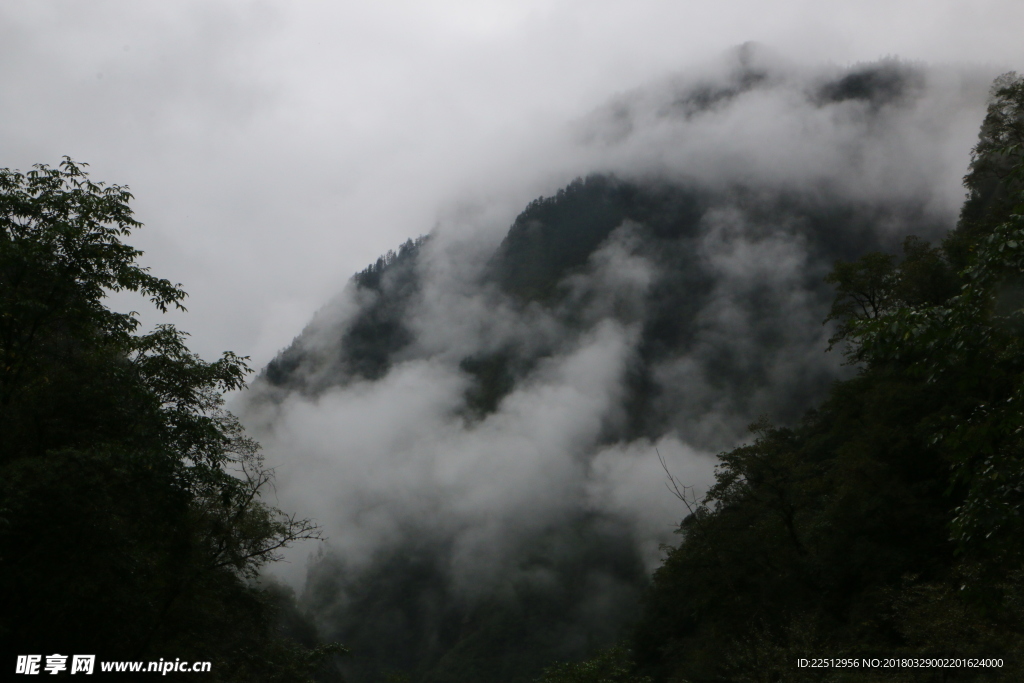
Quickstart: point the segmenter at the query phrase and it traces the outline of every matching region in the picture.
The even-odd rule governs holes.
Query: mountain
[[[795,421],[852,371],[825,350],[834,328],[822,325],[835,292],[823,281],[837,260],[851,261],[870,251],[896,251],[906,234],[936,241],[955,224],[960,167],[984,109],[984,79],[970,71],[941,70],[889,60],[845,68],[802,69],[779,63],[757,47],[743,46],[721,65],[624,94],[580,123],[574,134],[592,165],[561,189],[529,203],[496,245],[439,230],[406,243],[362,271],[262,373],[244,414],[272,453],[279,453],[280,495],[323,520],[333,534],[329,550],[311,562],[302,599],[327,638],[341,641],[355,653],[348,664],[350,680],[529,681],[555,659],[576,659],[619,638],[637,613],[638,598],[685,508],[663,489],[666,468],[699,491],[712,482],[713,454],[742,442],[745,426],[762,414],[783,425]]]

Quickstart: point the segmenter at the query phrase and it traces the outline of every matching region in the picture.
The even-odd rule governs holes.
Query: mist
[[[822,324],[833,294],[822,280],[835,262],[875,250],[898,252],[907,233],[935,242],[956,223],[966,170],[993,76],[1018,66],[1024,4],[1007,0],[668,3],[595,0],[289,3],[260,0],[194,0],[165,5],[105,0],[85,4],[15,0],[0,7],[0,94],[7,105],[0,129],[5,166],[27,170],[35,163],[88,162],[93,179],[129,185],[144,229],[131,236],[153,274],[184,285],[189,313],[141,313],[142,328],[169,321],[192,333],[190,348],[209,359],[228,349],[249,357],[258,377],[231,401],[277,473],[273,505],[320,522],[329,541],[295,547],[267,573],[291,585],[323,636],[351,646],[351,680],[404,671],[443,681],[445,662],[480,659],[488,677],[524,681],[554,659],[580,657],[622,636],[687,507],[666,488],[667,470],[697,498],[712,481],[716,454],[748,439],[747,424],[761,416],[790,425],[826,395],[832,382],[857,371],[825,349],[832,329]],[[116,310],[149,310],[148,302],[114,292],[107,302]]]
[[[579,2],[405,2],[298,4],[243,0],[185,1],[159,7],[115,0],[79,5],[47,0],[14,0],[0,8],[0,92],[8,106],[0,131],[6,166],[26,169],[35,163],[56,164],[64,153],[91,165],[93,177],[131,186],[145,229],[135,238],[153,272],[187,286],[189,315],[170,319],[191,332],[198,353],[213,358],[226,348],[252,357],[257,368],[271,360],[350,275],[392,247],[431,229],[439,216],[458,213],[465,203],[484,204],[498,239],[528,200],[555,191],[580,171],[577,163],[561,159],[563,127],[614,95],[702,63],[747,40],[761,41],[801,64],[834,63],[840,66],[891,55],[937,63],[981,63],[997,71],[1014,68],[1024,7],[1010,0],[921,2],[753,3]],[[117,309],[146,311],[139,301],[114,299]],[[164,319],[143,313],[146,327]]]
[[[756,44],[745,44],[701,66],[621,94],[543,142],[558,163],[536,168],[539,183],[553,184],[547,195],[525,206],[520,182],[442,213],[427,237],[407,243],[352,279],[260,377],[244,403],[243,416],[277,466],[279,504],[319,519],[331,539],[316,558],[297,548],[280,576],[299,588],[324,633],[363,649],[356,673],[434,665],[477,628],[490,628],[497,614],[515,613],[524,625],[546,624],[543,656],[579,656],[594,644],[620,638],[646,581],[687,508],[666,486],[669,473],[698,498],[713,480],[715,454],[745,441],[746,426],[762,415],[787,425],[824,397],[832,381],[852,374],[839,352],[825,353],[831,328],[822,324],[833,296],[823,280],[835,261],[875,250],[897,251],[905,234],[935,241],[954,226],[963,194],[960,184],[983,112],[992,69],[932,66],[889,59],[847,67],[797,65]],[[558,618],[539,621],[528,605],[558,605]],[[529,635],[506,646],[520,652]]]

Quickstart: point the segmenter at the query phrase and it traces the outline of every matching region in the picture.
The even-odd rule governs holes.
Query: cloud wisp
[[[278,464],[280,503],[322,520],[331,538],[328,554],[310,565],[305,597],[329,634],[355,644],[414,642],[409,666],[440,660],[452,645],[427,634],[446,632],[444,624],[485,622],[480,605],[525,605],[539,595],[565,609],[549,654],[577,654],[621,625],[685,509],[665,488],[659,452],[676,478],[701,490],[712,481],[714,454],[745,439],[744,426],[763,413],[783,422],[798,418],[844,371],[837,356],[824,353],[829,330],[821,325],[832,295],[822,281],[836,259],[894,247],[908,233],[935,240],[955,224],[961,177],[984,104],[988,75],[981,70],[932,68],[890,60],[844,68],[799,68],[747,44],[713,66],[625,94],[574,125],[559,143],[565,171],[587,177],[529,205],[498,244],[493,215],[467,207],[442,220],[429,237],[386,257],[353,280],[269,368],[247,401],[246,417]],[[390,616],[368,622],[367,611]]]

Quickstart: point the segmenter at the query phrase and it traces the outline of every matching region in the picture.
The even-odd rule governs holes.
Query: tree
[[[541,677],[535,683],[652,683],[649,677],[635,674],[631,654],[624,646],[616,645],[599,652],[589,659],[581,662],[559,662],[545,669]]]
[[[187,349],[186,334],[167,324],[140,335],[136,314],[111,311],[103,301],[110,291],[130,291],[145,295],[158,310],[184,309],[185,291],[137,264],[141,252],[121,241],[142,225],[133,216],[127,187],[92,182],[83,165],[66,158],[56,169],[41,164],[26,173],[0,168],[0,638],[6,647],[22,652],[94,652],[108,659],[172,657],[214,660],[215,680],[227,680],[249,669],[248,680],[273,679],[274,665],[257,674],[246,663],[277,653],[277,669],[306,674],[338,647],[312,651],[280,639],[274,627],[272,600],[252,583],[262,565],[277,558],[277,551],[296,540],[321,537],[316,524],[273,508],[262,497],[272,486],[273,474],[234,416],[224,410],[224,392],[244,387],[248,359],[229,352],[209,363]]]
[[[849,342],[859,323],[880,318],[902,307],[942,303],[956,293],[959,283],[945,251],[915,236],[908,236],[903,243],[903,258],[900,262],[895,255],[878,252],[870,253],[853,262],[837,262],[824,281],[835,286],[836,294],[825,324],[836,321],[836,332],[829,340],[829,351],[841,342]],[[858,354],[856,344],[845,349],[853,363],[863,360]]]
[[[861,319],[848,323],[853,355],[874,366],[897,364],[929,384],[946,388],[957,396],[938,419],[932,438],[952,462],[956,482],[967,491],[953,521],[954,535],[966,551],[1016,558],[1024,557],[1024,439],[1019,425],[1024,424],[1024,145],[1024,79],[1009,73],[997,80],[970,172],[965,180],[971,192],[958,230],[943,245],[953,261],[958,256],[964,261],[957,294],[938,301],[907,303],[871,320]]]

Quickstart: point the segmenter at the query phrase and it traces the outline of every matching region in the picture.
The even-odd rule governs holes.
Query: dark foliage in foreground
[[[315,643],[315,635],[295,627],[294,601],[277,589],[261,589],[253,582],[259,569],[286,543],[320,534],[312,522],[287,515],[261,501],[260,494],[272,483],[257,446],[223,407],[222,392],[243,387],[247,360],[228,352],[215,362],[203,361],[185,346],[185,334],[166,324],[140,336],[134,315],[110,311],[102,301],[109,291],[139,292],[161,311],[181,306],[186,294],[176,285],[153,276],[135,262],[141,252],[120,241],[141,224],[133,218],[127,188],[93,183],[81,166],[66,158],[57,169],[41,165],[25,174],[0,168],[0,640],[5,671],[14,666],[14,654],[95,654],[99,660],[158,660],[212,661],[211,681],[308,681],[339,648]],[[279,616],[292,619],[292,637],[286,637],[278,626]]]

